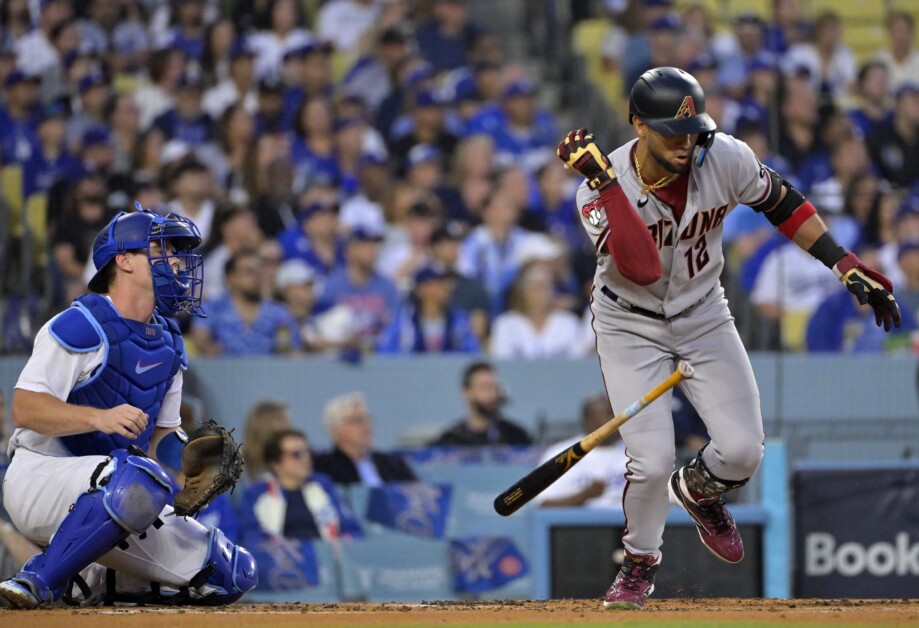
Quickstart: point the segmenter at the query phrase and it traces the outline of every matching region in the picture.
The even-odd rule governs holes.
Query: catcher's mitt
[[[174,497],[174,512],[180,516],[194,516],[220,494],[234,488],[243,470],[243,459],[240,453],[241,446],[236,443],[230,431],[213,420],[209,420],[190,435],[182,457],[182,471],[185,476],[184,488]]]

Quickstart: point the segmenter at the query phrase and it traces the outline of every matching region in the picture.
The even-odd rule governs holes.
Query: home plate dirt
[[[0,628],[10,628],[123,628],[248,628],[253,627],[292,628],[296,627],[365,628],[416,626],[550,626],[557,628],[587,624],[649,626],[791,626],[919,626],[919,600],[769,600],[747,599],[692,599],[652,600],[641,612],[606,611],[599,600],[512,601],[400,603],[277,604],[270,605],[240,604],[224,608],[160,607],[131,608],[103,607],[81,609],[62,607],[32,611],[0,610]]]

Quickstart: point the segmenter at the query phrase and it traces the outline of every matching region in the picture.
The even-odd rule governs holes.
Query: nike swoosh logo
[[[647,196],[643,196],[638,200],[637,205],[638,208],[644,207],[647,203],[648,202],[648,198]]]
[[[145,373],[163,364],[165,362],[159,362],[147,365],[142,366],[139,359],[135,367],[135,372],[140,375]]]

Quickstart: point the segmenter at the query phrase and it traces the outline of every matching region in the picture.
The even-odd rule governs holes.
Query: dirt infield
[[[589,624],[617,625],[639,627],[670,626],[698,627],[713,626],[866,626],[919,626],[919,600],[816,600],[686,599],[682,600],[652,600],[643,612],[605,611],[598,600],[509,601],[505,602],[437,602],[416,604],[386,603],[239,605],[217,609],[155,607],[74,609],[66,607],[33,611],[0,611],[0,628],[106,628],[110,627],[127,628],[248,628],[252,627],[291,628],[369,628],[413,626],[473,626],[477,628],[523,626],[560,628]]]

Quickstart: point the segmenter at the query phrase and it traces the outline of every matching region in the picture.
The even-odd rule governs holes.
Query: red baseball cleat
[[[642,609],[647,598],[654,590],[654,580],[658,567],[658,560],[652,555],[634,555],[626,551],[624,560],[617,576],[604,598],[604,607],[610,609],[638,610]]]
[[[725,506],[725,502],[721,496],[705,499],[688,488],[681,474],[685,467],[674,471],[669,482],[669,489],[677,503],[683,507],[691,516],[697,528],[700,538],[705,545],[715,556],[728,563],[739,563],[744,556],[743,542],[734,520]]]

